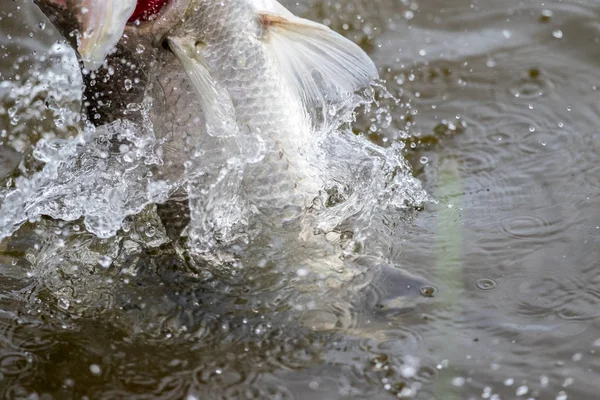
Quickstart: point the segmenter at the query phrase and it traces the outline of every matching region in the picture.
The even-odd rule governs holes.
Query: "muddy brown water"
[[[600,5],[593,0],[535,1],[342,0],[287,3],[294,12],[328,23],[363,45],[375,61],[390,91],[411,104],[411,108],[398,108],[391,125],[371,133],[373,140],[384,144],[409,122],[411,135],[404,152],[427,191],[439,201],[404,219],[387,245],[389,260],[421,282],[418,291],[407,274],[378,277],[348,303],[324,312],[299,313],[287,306],[288,285],[266,268],[246,281],[231,278],[227,271],[210,279],[184,274],[168,251],[152,250],[131,261],[140,271],[112,292],[102,285],[97,308],[81,311],[58,302],[26,272],[37,244],[33,225],[24,226],[9,244],[0,244],[0,394],[4,399],[376,399],[399,398],[436,399],[597,399],[600,392],[600,14]],[[29,1],[0,0],[0,80],[23,83],[35,61],[19,63],[19,57],[43,54],[58,38]],[[19,161],[28,144],[7,137],[15,128],[3,103],[0,112],[3,147],[0,153],[0,173],[7,175]],[[29,118],[22,132],[40,135],[53,124]],[[357,129],[369,130],[368,121],[359,121]],[[64,275],[80,286],[89,281]]]

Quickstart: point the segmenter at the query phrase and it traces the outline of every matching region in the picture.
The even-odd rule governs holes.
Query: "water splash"
[[[62,221],[82,221],[87,232],[107,241],[88,257],[79,257],[83,247],[70,241],[80,233],[72,230],[58,238],[40,236],[45,245],[32,253],[36,271],[75,267],[75,276],[85,270],[106,269],[115,265],[128,270],[134,267],[118,257],[119,253],[133,255],[145,248],[169,242],[165,232],[167,221],[160,219],[152,209],[146,217],[137,216],[153,204],[165,202],[176,192],[188,203],[190,222],[176,241],[184,246],[174,256],[183,258],[196,273],[209,265],[235,275],[242,268],[276,263],[278,272],[302,281],[306,293],[340,285],[363,273],[369,266],[352,264],[352,260],[361,253],[384,257],[386,240],[372,241],[372,237],[391,232],[385,225],[398,218],[398,210],[412,209],[429,199],[402,154],[404,144],[394,139],[407,137],[409,124],[400,130],[394,129],[390,108],[398,108],[400,102],[379,83],[372,89],[343,98],[319,116],[323,122],[310,140],[299,144],[293,162],[302,167],[303,183],[282,180],[286,166],[277,155],[267,152],[266,139],[255,133],[201,134],[196,118],[178,119],[177,110],[156,88],[165,89],[160,70],[149,81],[142,104],[129,104],[128,111],[141,114],[141,120],[118,120],[110,124],[94,127],[72,109],[81,97],[81,81],[74,90],[65,91],[63,86],[76,78],[55,79],[48,84],[44,76],[60,76],[61,71],[40,68],[46,99],[45,109],[52,111],[52,129],[59,133],[40,138],[19,169],[0,192],[0,238],[6,239],[28,221],[41,228],[43,215]],[[385,147],[375,144],[367,132],[355,132],[357,117],[390,132],[394,140]],[[63,307],[74,307],[71,288],[65,294],[60,284],[53,285]],[[166,112],[174,112],[175,121],[169,133],[160,132]],[[131,239],[131,218],[145,223],[144,232]],[[296,300],[297,309],[315,308],[314,297]],[[172,140],[180,140],[180,150],[175,157],[167,152]],[[184,92],[183,82],[176,76],[171,80]],[[13,91],[13,97],[25,96],[25,92]],[[53,281],[47,274],[40,274],[47,283]],[[54,232],[50,225],[44,232]],[[52,261],[59,257],[59,265]]]
[[[167,183],[153,180],[150,166],[160,164],[160,158],[153,152],[155,142],[152,137],[144,136],[140,128],[125,121],[119,121],[99,128],[87,127],[75,139],[40,139],[33,152],[33,159],[45,164],[41,170],[30,175],[16,178],[12,188],[4,193],[0,218],[0,238],[8,236],[27,220],[34,220],[44,215],[70,222],[84,216],[86,229],[100,237],[109,237],[115,235],[125,217],[139,212],[148,204],[166,200],[170,187]],[[123,142],[115,152],[112,139],[118,137]]]

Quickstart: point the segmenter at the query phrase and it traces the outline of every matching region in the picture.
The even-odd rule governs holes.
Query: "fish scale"
[[[294,98],[291,90],[283,80],[276,67],[275,62],[262,41],[265,30],[256,17],[255,10],[244,2],[236,2],[234,6],[221,6],[222,1],[203,1],[199,13],[191,14],[182,24],[181,31],[191,30],[198,26],[206,27],[197,39],[207,45],[199,52],[209,66],[215,78],[231,96],[235,109],[237,122],[242,131],[260,135],[270,144],[264,162],[251,168],[249,183],[244,189],[254,191],[249,198],[261,204],[277,202],[277,193],[285,194],[288,203],[290,190],[299,193],[295,202],[305,203],[317,195],[320,188],[312,179],[316,174],[306,162],[299,157],[292,157],[298,147],[310,137],[311,131],[305,120],[305,116],[299,99]],[[242,27],[235,30],[229,27]]]

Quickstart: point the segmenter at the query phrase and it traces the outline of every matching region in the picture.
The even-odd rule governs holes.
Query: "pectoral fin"
[[[351,93],[362,87],[366,86],[379,76],[373,62],[359,46],[323,25],[304,19],[295,17],[288,12],[284,13],[262,13],[261,18],[266,30],[265,40],[272,49],[284,76],[305,104],[311,106],[324,102],[323,94],[328,92],[339,93]]]
[[[216,136],[228,136],[236,134],[237,130],[237,125],[235,119],[235,111],[230,97],[226,91],[218,83],[212,76],[206,63],[202,58],[201,54],[196,48],[195,41],[182,38],[168,38],[169,46],[179,61],[197,92],[204,114],[209,134]]]

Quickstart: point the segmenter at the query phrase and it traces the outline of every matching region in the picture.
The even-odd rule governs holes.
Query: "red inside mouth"
[[[138,0],[137,3],[136,8],[129,20],[129,22],[133,22],[137,20],[142,21],[147,21],[151,19],[161,11],[162,9],[170,0]]]

